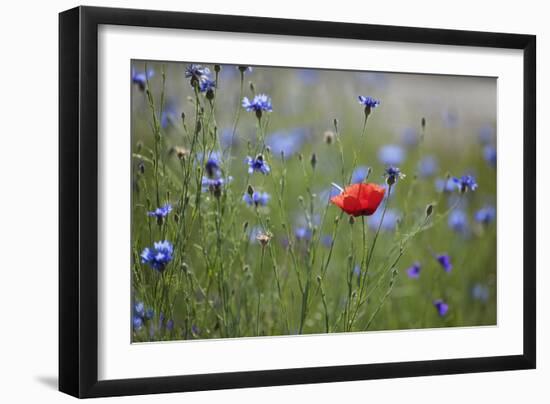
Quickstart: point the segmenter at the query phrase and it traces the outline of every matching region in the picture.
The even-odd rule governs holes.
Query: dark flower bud
[[[139,161],[138,166],[137,165],[139,173],[143,175],[145,172],[145,165],[143,161]]]
[[[248,66],[238,66],[239,71],[242,73],[246,72],[248,70]]]
[[[136,144],[136,150],[138,153],[141,152],[143,146],[143,142],[142,141],[138,141]]]
[[[262,111],[261,110],[257,110],[256,109],[255,114],[257,118],[257,119],[261,119],[262,115]]]
[[[423,130],[425,129],[426,125],[426,119],[423,117],[422,116],[421,122],[421,126]]]
[[[432,215],[433,211],[433,204],[429,203],[426,209],[426,217],[430,217]]]
[[[181,114],[182,123],[186,122],[185,121],[185,114],[183,111]]]
[[[253,93],[257,92],[255,91],[255,87],[252,81],[249,82],[249,87],[252,93]]]
[[[207,99],[211,101],[212,100],[214,99],[214,95],[215,95],[213,90],[212,89],[208,89],[210,90],[207,90],[206,95],[205,95]]]
[[[335,117],[333,120],[333,124],[335,128],[336,132],[338,132],[338,121]]]
[[[219,64],[215,64],[214,66],[214,70],[217,74],[218,73],[221,71],[221,66]]]
[[[324,134],[324,139],[325,143],[329,145],[333,143],[335,134],[331,131],[325,131]]]
[[[313,169],[315,169],[317,162],[317,157],[315,153],[312,153],[310,160],[310,163]]]
[[[243,232],[246,232],[247,229],[249,224],[248,221],[245,221],[243,224]]]
[[[179,223],[179,218],[180,218],[178,213],[176,212],[174,215],[174,221],[177,223]]]
[[[349,218],[349,224],[352,225],[355,223],[355,217],[350,215]]]
[[[254,194],[254,190],[252,186],[249,184],[247,188],[247,193],[250,197],[251,196]]]

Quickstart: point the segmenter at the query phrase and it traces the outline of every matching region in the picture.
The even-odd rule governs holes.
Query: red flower
[[[385,193],[385,189],[377,184],[369,183],[360,183],[351,185],[345,188],[342,193],[330,199],[330,201],[348,214],[355,216],[365,216],[373,215],[382,201]]]

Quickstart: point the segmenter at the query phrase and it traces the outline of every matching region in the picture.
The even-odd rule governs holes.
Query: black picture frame
[[[59,14],[59,267],[59,391],[81,398],[299,384],[494,371],[536,368],[536,107],[536,36],[528,35],[312,21],[160,11],[87,7],[78,7]],[[102,24],[164,28],[203,30],[415,43],[518,49],[523,51],[524,68],[523,85],[524,197],[523,270],[523,353],[519,355],[473,358],[289,369],[98,381],[98,166],[98,27]]]

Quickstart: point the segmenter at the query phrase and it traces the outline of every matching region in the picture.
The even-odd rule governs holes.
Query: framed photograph
[[[59,390],[79,398],[535,368],[535,126],[535,36],[525,35],[172,12],[80,7],[60,13],[60,259]]]

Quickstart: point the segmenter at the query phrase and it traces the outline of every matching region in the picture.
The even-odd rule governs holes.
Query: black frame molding
[[[508,370],[536,368],[536,358],[536,36],[528,35],[418,28],[286,19],[92,7],[78,7],[59,14],[59,274],[59,391],[81,398],[299,384]],[[319,37],[518,49],[524,53],[523,102],[524,124],[524,184],[523,343],[523,355],[507,356],[291,369],[98,381],[97,267],[98,263],[98,137],[97,77],[98,28],[100,24]]]

